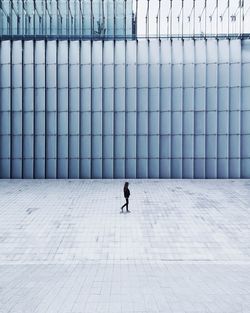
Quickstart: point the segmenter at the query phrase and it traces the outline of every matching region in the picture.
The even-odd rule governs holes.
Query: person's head
[[[124,188],[128,188],[129,184],[130,183],[126,182],[125,181]]]

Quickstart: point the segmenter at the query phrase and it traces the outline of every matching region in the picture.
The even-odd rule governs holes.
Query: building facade
[[[191,40],[147,39],[126,41],[80,40],[65,41],[45,40],[13,41],[5,40],[0,43],[0,178],[200,178],[250,178],[250,42],[242,39],[226,40]]]
[[[135,22],[132,5],[132,0],[46,0],[0,0],[0,36],[5,37],[20,38],[24,37],[47,38],[57,38],[61,39],[66,37],[71,38],[115,38],[125,38],[129,39],[135,37]]]
[[[213,36],[189,36],[179,35],[159,36],[162,17],[160,10],[161,0],[156,11],[158,35],[154,38],[136,36],[137,18],[139,1],[87,0],[46,0],[2,0],[0,6],[0,178],[250,178],[250,40],[245,31],[247,9],[241,1],[237,12],[245,24],[238,23],[240,34]],[[150,28],[150,5],[147,1],[145,24],[148,36]],[[134,2],[137,10],[134,15]],[[196,15],[193,6],[193,19]],[[173,16],[170,9],[169,17]]]

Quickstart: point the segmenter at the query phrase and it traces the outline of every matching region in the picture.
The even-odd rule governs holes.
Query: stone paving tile
[[[131,195],[130,204],[131,214],[120,214],[120,207],[124,200],[122,196],[123,180],[0,180],[0,313],[169,313],[250,313],[250,180],[244,180],[130,180]]]

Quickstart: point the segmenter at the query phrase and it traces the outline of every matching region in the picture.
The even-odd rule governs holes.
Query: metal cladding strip
[[[79,116],[78,117],[79,128],[78,141],[79,148],[78,153],[78,164],[79,168],[78,177],[81,178],[82,178],[82,162],[81,158],[82,148],[81,142],[82,130],[81,123],[82,125],[82,110],[81,105],[82,91],[81,64],[82,60],[81,56],[82,46],[82,42],[80,39],[79,44],[79,56],[78,54],[79,62],[79,78],[78,76],[79,82],[79,92],[78,97],[79,95],[78,102],[78,112]]]
[[[69,158],[68,156],[69,162],[69,178],[79,178],[79,134],[80,130],[79,117],[80,114],[79,109],[79,96],[80,90],[79,67],[79,41],[70,41],[69,44]]]
[[[218,41],[219,53],[218,52],[219,59],[219,63],[218,92],[217,120],[218,125],[217,134],[218,141],[217,142],[218,148],[217,152],[218,164],[217,168],[218,174],[218,178],[227,178],[227,168],[228,170],[227,162],[227,158],[228,144],[225,132],[226,132],[227,121],[223,119],[226,117],[226,111],[228,108],[228,100],[227,95],[228,97],[227,89],[229,86],[229,40],[223,41]]]
[[[123,177],[127,178],[127,157],[126,159],[127,153],[127,140],[126,142],[127,134],[127,105],[128,101],[127,96],[127,79],[128,81],[127,72],[127,52],[128,48],[127,47],[127,40],[125,40],[124,45],[124,86],[124,172]],[[125,17],[125,22],[124,20],[125,26],[127,22]],[[125,33],[125,38],[126,36],[126,31]],[[125,8],[125,13],[126,11],[126,7]],[[126,5],[126,1],[125,4]],[[126,27],[125,28],[126,30]]]
[[[30,167],[28,163],[29,157],[31,157],[29,152],[30,148],[28,142],[29,137],[28,136],[31,131],[31,127],[30,123],[29,114],[33,100],[31,96],[30,91],[32,87],[31,83],[32,75],[31,69],[33,62],[32,58],[33,54],[32,50],[31,41],[23,41],[23,52],[24,50],[23,59],[23,97],[22,106],[23,104],[22,111],[22,178],[29,178],[29,173]],[[31,53],[27,53],[29,49]]]
[[[66,178],[70,178],[70,45],[71,41],[69,39],[67,42],[67,73],[68,75],[67,80],[68,84],[67,91],[67,136],[67,153],[65,162],[67,165],[67,173],[65,173]]]
[[[196,41],[195,44],[195,80],[194,91],[195,95],[194,100],[194,111],[195,117],[194,115],[195,122],[194,120],[195,129],[194,127],[195,143],[195,162],[194,166],[195,174],[195,178],[205,178],[205,135],[204,131],[205,121],[205,102],[206,70],[206,58],[205,41]]]
[[[24,100],[24,62],[24,48],[25,50],[24,42],[20,42],[16,45],[14,49],[12,49],[14,45],[10,42],[9,46],[12,51],[8,51],[11,58],[9,66],[9,74],[11,75],[10,88],[9,90],[11,94],[10,96],[11,102],[12,113],[11,132],[12,132],[11,141],[12,148],[11,155],[12,165],[11,163],[12,173],[11,178],[23,178],[24,176],[23,166],[24,160],[24,154],[23,147],[24,149],[23,135],[24,124],[23,126],[24,119],[23,116],[25,107]],[[20,66],[17,68],[16,75],[18,75],[18,83],[15,79],[13,73],[13,61],[17,64],[20,60]],[[16,85],[15,84],[14,80],[19,85],[16,89],[12,87]],[[13,54],[15,54],[14,59]],[[17,65],[14,66],[17,67]]]
[[[33,108],[33,125],[32,140],[33,150],[32,152],[33,156],[32,173],[32,178],[35,178],[35,138],[36,120],[35,112],[36,102],[35,92],[36,88],[36,72],[35,57],[36,45],[36,41],[33,41]]]
[[[137,137],[138,120],[138,82],[139,81],[138,76],[138,40],[136,40],[136,47],[135,51],[136,57],[135,56],[136,64],[136,90],[135,107],[135,136],[134,134],[135,139],[135,143],[134,152],[135,160],[134,177],[132,178],[136,178],[138,177],[137,173],[138,173],[137,167],[138,169],[137,151],[138,138]],[[136,0],[136,9],[138,6],[138,0]]]
[[[56,178],[56,170],[57,148],[56,138],[57,134],[57,119],[56,121],[57,116],[56,112],[57,108],[57,41],[47,42],[47,93],[46,100],[47,98],[46,107],[46,178]]]
[[[115,61],[116,49],[115,51],[116,45],[116,40],[112,41],[113,59],[113,70],[112,75],[113,81],[112,100],[112,108],[113,112],[112,117],[112,138],[113,136],[112,145],[112,155],[113,159],[112,161],[112,165],[113,179],[115,176],[115,83],[116,79],[115,72]]]
[[[244,134],[243,140],[241,142],[241,150],[240,159],[242,163],[241,166],[241,178],[248,178],[250,175],[250,144],[249,146],[250,137],[249,135],[250,131],[249,120],[250,114],[249,105],[250,107],[249,101],[250,87],[249,89],[250,66],[250,56],[249,41],[243,42],[242,40],[241,45],[241,76],[240,74],[241,80],[241,97],[240,101],[241,107],[240,106],[241,113],[240,124],[241,130]]]
[[[245,121],[241,121],[241,112],[243,113],[243,117],[249,117],[249,112],[244,110],[248,108],[244,106],[244,100],[242,94],[244,89],[242,86],[242,72],[245,67],[242,63],[242,56],[244,48],[241,41],[233,42],[235,41],[230,41],[230,54],[229,52],[230,62],[229,79],[230,83],[229,94],[229,115],[228,119],[229,137],[229,177],[236,178],[243,178],[241,175],[241,126]],[[235,90],[237,97],[231,96],[230,93],[234,94],[233,90]],[[246,173],[247,167],[245,172],[243,169],[243,173]],[[249,123],[249,119],[247,123]]]
[[[47,65],[47,61],[48,57],[47,53],[48,49],[48,42],[46,39],[45,44],[45,83],[44,102],[44,133],[41,135],[44,136],[44,178],[47,178],[47,96],[48,98],[47,91],[48,80]]]
[[[5,178],[12,178],[12,144],[11,146],[12,140],[12,94],[10,89],[12,82],[12,76],[11,71],[7,70],[10,66],[12,56],[10,54],[10,49],[8,49],[10,42],[0,42],[0,116],[0,177]]]
[[[126,86],[125,90],[126,94],[126,123],[125,144],[126,151],[125,149],[126,166],[125,171],[126,177],[136,177],[136,172],[135,174],[136,168],[136,78],[137,74],[136,73],[136,45],[137,45],[136,41],[127,41],[126,48]]]
[[[93,154],[93,87],[92,89],[93,83],[93,42],[91,39],[90,60],[90,75],[91,79],[90,90],[91,95],[90,102],[90,178],[96,178],[94,177]],[[91,26],[92,27],[92,23]],[[92,32],[92,28],[91,29]]]
[[[55,165],[55,178],[58,178],[58,140],[58,126],[59,114],[58,116],[60,102],[59,101],[59,90],[58,86],[59,82],[59,73],[58,68],[59,70],[58,61],[59,42],[57,39],[56,44],[56,105],[56,118],[55,116],[56,121],[56,125],[55,134],[56,132],[55,139],[55,148],[56,152]]]
[[[102,179],[104,175],[104,161],[103,163],[104,155],[104,116],[105,109],[104,104],[104,41],[101,42],[102,46],[101,51],[102,49],[101,66],[101,105],[101,144],[102,148],[101,157],[101,165],[102,171],[101,175]],[[103,11],[103,7],[102,8],[102,13]],[[101,4],[103,5],[103,3]]]

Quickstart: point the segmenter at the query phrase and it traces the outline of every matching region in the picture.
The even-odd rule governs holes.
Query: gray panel
[[[171,87],[171,70],[172,66],[169,62],[169,64],[163,64],[165,63],[161,64],[161,69],[160,84],[161,88],[164,88]]]
[[[11,164],[10,166],[10,159],[4,159],[4,158],[0,160],[0,178],[3,179],[1,178],[5,179],[9,179],[11,175],[10,168]],[[1,140],[4,145],[4,138]],[[1,146],[0,148],[2,148]]]
[[[172,58],[171,60],[173,64],[183,64],[183,41],[177,39],[173,39],[172,42]]]
[[[241,126],[241,130],[242,134],[250,134],[250,111],[242,111],[242,117],[241,121],[242,125]]]
[[[218,113],[215,111],[210,111],[212,112],[207,112],[206,117],[206,134],[209,135],[216,135],[217,133],[217,117]]]
[[[0,98],[1,104],[1,108],[0,112],[2,110],[10,110],[9,107],[10,109],[11,99],[11,92],[10,88],[1,88]],[[14,92],[13,90],[12,92]],[[13,94],[12,95],[13,97]]]
[[[198,87],[204,87],[206,84],[206,65],[204,64],[196,64],[195,69],[195,86]]]
[[[192,135],[183,135],[183,159],[188,158],[192,159],[194,156],[194,136]]]
[[[243,63],[241,68],[240,69],[242,72],[242,78],[241,76],[242,80],[242,86],[249,87],[249,83],[250,71],[250,63]]]
[[[231,63],[230,66],[230,86],[233,87],[239,87],[241,82],[241,64],[237,63]]]
[[[225,160],[228,156],[228,135],[218,135],[218,158],[225,158]]]
[[[225,135],[228,134],[229,131],[228,126],[229,119],[229,115],[228,111],[219,111],[218,114],[218,135],[223,134]]]
[[[147,159],[143,159],[137,158],[137,178],[148,178],[148,163]],[[138,140],[139,142],[139,137]]]
[[[127,136],[126,141],[126,158],[131,159],[136,159],[136,137],[134,136]]]
[[[186,111],[194,111],[194,107],[195,103],[194,98],[194,88],[183,88],[183,110]]]
[[[229,158],[234,158],[240,160],[240,136],[239,134],[237,135],[230,135],[229,141],[230,139],[229,146]]]
[[[149,159],[148,164],[148,178],[159,178],[159,159]]]
[[[208,41],[207,39],[206,52],[206,58],[207,64],[211,64],[219,62],[218,61],[218,41],[215,39],[209,39]]]
[[[115,158],[122,159],[124,159],[125,153],[125,136],[123,135],[116,135],[114,139],[115,148],[114,152],[115,156]]]
[[[217,64],[207,64],[206,71],[206,86],[211,88],[212,87],[216,88],[217,86],[217,81],[218,69]]]
[[[229,85],[229,63],[220,63],[222,64],[218,64],[218,86],[221,87],[228,87]]]
[[[229,159],[229,177],[232,178],[241,178],[241,175],[240,170],[241,172],[240,163],[241,163],[239,159]]]
[[[11,117],[11,113],[10,109],[7,111],[0,111],[0,135],[6,135],[10,134],[11,130],[11,125],[10,121]]]
[[[205,133],[205,116],[204,112],[196,111],[194,113],[195,124],[194,127],[194,131],[196,135],[204,135]]]
[[[228,160],[226,159],[219,159],[218,157],[217,166],[217,178],[225,179],[228,178]]]
[[[232,88],[234,87],[230,88],[229,95],[228,94],[225,98],[226,100],[228,96],[229,98],[229,106],[231,110],[240,110],[241,108],[241,89],[237,87],[238,88]],[[225,101],[225,105],[228,106],[228,103],[226,102]]]
[[[193,159],[185,159],[185,157],[182,161],[183,174],[182,174],[183,176],[182,177],[186,179],[190,179],[194,178],[194,168]]]
[[[8,40],[4,41],[2,41],[1,44],[1,65],[6,64],[10,64],[11,54],[11,42]]]
[[[172,158],[182,158],[182,136],[180,135],[173,135],[172,133],[171,142],[171,152]]]
[[[183,54],[183,64],[185,65],[189,64],[193,64],[194,63],[195,53],[194,46],[195,42],[191,40],[185,40],[183,43]]]
[[[160,174],[160,178],[171,178],[171,160],[169,159],[161,159],[160,162],[160,166],[159,170]]]
[[[194,133],[194,112],[192,111],[184,111],[183,114],[183,135],[189,134],[189,135]]]
[[[2,64],[1,67],[1,76],[0,74],[1,82],[1,87],[4,88],[10,87],[10,79],[11,75],[10,68],[10,64]]]
[[[242,159],[241,164],[241,178],[249,178],[250,176],[250,159]]]
[[[115,159],[114,162],[114,178],[123,178],[124,176],[124,168],[125,160],[123,159]]]
[[[171,109],[171,88],[162,88],[160,91],[160,108],[161,112],[168,111],[172,110]]]
[[[241,124],[239,111],[230,111],[229,114],[229,120],[230,134],[239,134],[240,132],[241,127],[240,123]],[[245,113],[247,113],[248,117],[249,118],[249,114],[247,110]],[[249,120],[248,121],[246,124],[249,125]],[[243,115],[244,117],[244,114]]]
[[[244,160],[244,158],[249,158],[250,160],[250,134],[246,135],[242,135],[241,138],[241,156]]]
[[[194,178],[200,179],[204,179],[205,177],[205,164],[204,159],[195,158],[194,163]]]
[[[232,88],[228,89],[230,88],[219,88],[218,91],[218,111],[230,110],[229,109],[229,102],[230,96],[229,91],[231,92],[232,90]],[[235,105],[237,103],[234,103],[234,107]],[[233,107],[231,106],[230,106],[231,108]]]
[[[148,137],[145,135],[138,135],[137,140],[137,158],[142,159],[140,158],[145,158],[145,160],[148,156]]]
[[[149,134],[159,135],[159,111],[157,110],[155,111],[153,111],[149,112],[149,123],[148,130]],[[157,98],[155,99],[157,100]],[[157,101],[155,102],[157,103]]]
[[[162,112],[164,111],[161,112],[160,121],[160,134],[165,135],[170,135],[171,133],[171,112],[169,111]]]
[[[195,154],[194,152],[195,158],[203,158],[204,160],[205,156],[205,136],[199,135],[195,135],[194,138],[194,148]]]
[[[206,178],[209,179],[216,179],[217,177],[217,160],[215,159],[206,159]]]
[[[178,88],[182,87],[183,81],[183,64],[172,64],[172,84],[171,84],[173,88]]]
[[[171,139],[170,135],[164,135],[160,137],[160,158],[165,159],[170,159],[171,157]]]
[[[195,68],[194,64],[183,64],[183,80],[184,78],[183,85],[184,87],[188,87],[190,88],[194,87],[194,76]]]
[[[136,160],[134,159],[126,159],[126,177],[132,178],[136,178]]]
[[[195,88],[194,93],[194,107],[195,111],[205,111],[206,103],[205,104],[206,98],[206,89],[204,88]]]
[[[149,152],[148,153],[149,158],[157,158],[158,160],[159,156],[159,137],[156,135],[151,135],[150,137],[149,135],[148,142],[149,147],[148,145]]]
[[[147,134],[148,130],[148,112],[146,111],[138,111],[137,114],[137,134],[140,135]]]
[[[171,178],[174,178],[178,179],[182,178],[182,159],[177,159],[173,158],[171,161]]]
[[[206,93],[206,110],[208,111],[212,111],[217,110],[217,100],[218,94],[217,87],[213,87],[215,88],[207,88]]]

